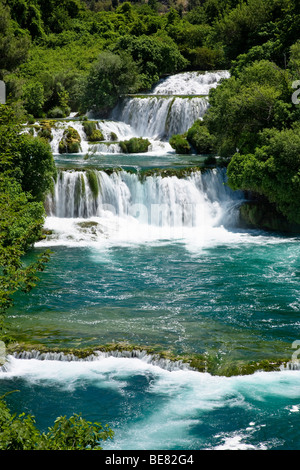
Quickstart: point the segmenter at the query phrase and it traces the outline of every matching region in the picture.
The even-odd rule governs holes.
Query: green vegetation
[[[150,141],[148,139],[138,138],[135,137],[125,141],[120,141],[119,144],[123,153],[140,153],[147,152],[150,145]]]
[[[63,137],[59,143],[59,153],[78,153],[80,150],[81,138],[77,130],[70,126],[64,131]]]
[[[173,135],[170,139],[170,144],[176,151],[176,153],[181,154],[187,154],[191,153],[191,148],[186,138],[186,135]]]
[[[24,256],[33,244],[43,236],[44,212],[43,201],[46,195],[52,188],[52,183],[56,173],[52,155],[45,139],[20,133],[21,127],[18,123],[15,115],[9,107],[1,104],[0,109],[0,266],[0,338],[9,344],[10,340],[5,329],[5,315],[9,307],[13,305],[14,295],[18,292],[29,292],[39,280],[38,274],[45,269],[50,255],[48,251],[44,253],[30,263],[24,261]],[[34,417],[23,413],[19,415],[12,415],[4,401],[4,397],[0,397],[0,450],[101,450],[100,442],[113,437],[113,433],[107,426],[103,427],[98,423],[92,423],[75,414],[69,418],[62,416],[57,418],[53,426],[45,433],[40,432],[36,427]]]
[[[66,117],[71,110],[85,112],[87,108],[103,113],[116,103],[119,94],[148,91],[156,81],[164,75],[186,70],[209,70],[230,68],[239,55],[244,62],[249,61],[249,51],[269,60],[277,59],[282,62],[283,54],[295,43],[297,36],[298,13],[294,4],[288,0],[261,2],[257,0],[242,2],[235,0],[188,0],[187,4],[179,0],[161,3],[154,1],[120,2],[116,0],[52,0],[46,4],[40,0],[0,0],[1,21],[0,30],[0,75],[6,82],[10,100],[20,113],[43,117]],[[283,18],[294,18],[290,23]]]
[[[83,125],[84,131],[87,137],[87,140],[91,142],[101,141],[104,140],[104,137],[100,129],[97,128],[97,125],[95,121],[83,121]]]
[[[209,154],[214,153],[215,145],[215,137],[209,131],[206,125],[200,120],[194,121],[194,123],[188,131],[188,132],[183,135],[173,135],[170,140],[170,145],[175,149],[177,154],[188,154],[192,153],[201,154]]]
[[[46,193],[52,190],[53,179],[57,176],[51,152],[48,145],[44,139],[36,138],[20,133],[21,129],[12,110],[1,104],[0,109],[0,259],[1,263],[0,280],[0,334],[4,335],[3,322],[6,310],[12,305],[14,293],[18,291],[29,292],[38,280],[37,273],[45,268],[45,264],[49,256],[47,252],[34,262],[26,265],[23,261],[23,256],[33,243],[41,237],[44,220],[44,211],[43,202]]]
[[[219,155],[228,163],[228,183],[232,188],[250,191],[258,201],[264,201],[273,218],[277,211],[292,224],[300,224],[300,151],[299,104],[292,102],[293,82],[300,79],[300,15],[298,2],[294,0],[177,0],[161,3],[155,0],[130,2],[114,0],[0,0],[0,79],[6,82],[9,106],[0,106],[0,337],[5,339],[4,317],[17,292],[28,292],[34,287],[49,258],[49,252],[44,253],[30,264],[24,262],[24,255],[43,234],[44,212],[43,202],[46,192],[51,191],[56,172],[49,144],[52,138],[51,125],[46,121],[41,122],[37,137],[21,133],[21,122],[34,123],[35,118],[66,118],[71,111],[81,114],[91,111],[104,117],[116,104],[120,95],[147,92],[163,76],[181,71],[228,69],[232,75],[209,93],[210,106],[202,121],[196,121],[186,134],[172,137],[170,143],[177,152]],[[77,415],[69,419],[59,418],[46,435],[38,432],[31,416],[12,416],[0,400],[0,449],[70,449],[75,438],[78,448],[98,448],[99,440],[113,436],[110,431],[87,422]],[[60,152],[77,153],[80,147],[80,135],[69,126],[60,145]],[[123,152],[146,152],[150,144],[147,139],[133,139],[120,143]],[[103,140],[103,134],[89,121],[85,121],[84,128],[90,142]],[[100,189],[94,171],[88,171],[89,186],[96,198]],[[205,363],[206,370],[214,371],[213,365],[195,358],[199,371]],[[243,209],[251,217],[260,217],[254,206]],[[237,367],[236,372],[245,373],[246,366]],[[255,364],[250,369],[255,370],[262,365]]]
[[[81,107],[84,112],[90,110],[96,113],[100,112],[103,116],[116,105],[120,95],[136,91],[138,77],[137,68],[130,55],[120,54],[114,54],[110,52],[102,52],[99,57],[98,61],[92,66],[86,80],[85,86],[83,90],[81,101]]]
[[[100,423],[92,423],[82,418],[82,416],[75,414],[69,418],[62,416],[56,419],[53,426],[43,433],[38,430],[35,424],[34,416],[23,413],[19,415],[12,415],[4,402],[0,398],[0,450],[101,450],[100,442],[113,437],[113,433],[107,426],[103,427]]]
[[[238,188],[247,189],[263,195],[267,197],[268,201],[274,203],[279,211],[286,216],[289,221],[300,224],[300,208],[299,204],[300,198],[300,134],[299,124],[293,128],[280,131],[276,129],[265,129],[260,135],[260,143],[256,147],[253,153],[244,155],[239,153],[234,156],[229,164],[228,169],[229,184],[233,189]]]

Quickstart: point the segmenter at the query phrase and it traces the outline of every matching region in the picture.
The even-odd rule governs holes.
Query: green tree
[[[21,184],[23,191],[30,195],[34,200],[43,202],[46,196],[53,188],[53,183],[56,177],[56,169],[50,145],[42,138],[35,138],[30,135],[23,135],[20,144],[20,157],[16,159],[16,162],[21,171]]]
[[[134,61],[139,67],[141,82],[141,89],[147,89],[151,88],[153,84],[159,80],[159,78],[165,74],[172,74],[180,71],[186,68],[189,62],[183,57],[174,41],[168,37],[149,36],[143,35],[136,37],[125,35],[119,39],[114,49],[126,51],[130,54]]]
[[[16,291],[28,292],[38,283],[38,273],[44,269],[50,253],[45,252],[33,262],[28,264],[24,263],[24,256],[29,248],[41,237],[45,214],[42,198],[42,192],[49,189],[49,169],[53,164],[52,155],[45,143],[39,139],[29,140],[20,134],[21,127],[17,124],[14,113],[9,107],[1,104],[0,109],[0,267],[0,329],[2,333],[4,317],[7,310],[13,303],[13,297]],[[25,188],[28,184],[30,192],[23,191],[22,184]],[[41,155],[42,156],[40,172],[38,168]],[[33,177],[30,182],[31,173]]]
[[[270,202],[275,204],[277,208],[289,221],[300,224],[300,206],[299,206],[300,194],[300,128],[298,124],[289,129],[280,130],[274,129],[266,129],[262,131],[259,137],[259,144],[251,154],[244,154],[236,153],[231,160],[228,166],[228,183],[232,189],[236,189],[249,190],[265,196]]]
[[[4,1],[0,1],[0,78],[3,78],[5,71],[11,71],[15,69],[23,62],[27,59],[31,40],[29,34],[25,31],[16,31],[11,19],[9,6],[4,5]]]
[[[120,95],[136,91],[138,84],[138,71],[136,65],[129,54],[116,54],[109,52],[103,52],[99,57],[98,61],[93,65],[87,78],[82,98],[82,107],[86,110],[92,110],[96,112],[102,111],[106,112],[115,106]]]
[[[231,157],[238,148],[241,153],[251,152],[256,147],[258,133],[265,128],[277,127],[281,128],[292,120],[291,86],[288,71],[282,70],[274,63],[262,60],[254,63],[242,69],[241,73],[226,80],[209,93],[210,107],[204,117],[204,121],[210,133],[215,136],[217,143],[217,150],[223,156]]]
[[[35,261],[29,264],[24,263],[24,256],[30,246],[40,238],[42,234],[42,229],[44,222],[44,209],[42,203],[33,202],[29,200],[19,184],[13,179],[1,175],[0,178],[0,282],[0,337],[1,337],[6,310],[13,305],[13,296],[17,291],[28,292],[35,286],[38,281],[38,273],[44,270],[46,262],[49,260],[49,252],[45,252]]]
[[[42,84],[37,81],[29,82],[25,87],[24,96],[23,94],[24,102],[24,106],[27,112],[35,117],[41,117],[42,115],[44,103],[45,102],[44,95],[44,89]]]

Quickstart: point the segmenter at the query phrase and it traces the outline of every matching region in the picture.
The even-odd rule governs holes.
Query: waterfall
[[[167,140],[174,134],[181,134],[187,131],[197,119],[202,118],[208,107],[208,102],[206,98],[202,97],[183,98],[181,97],[166,97],[149,96],[145,97],[126,97],[114,111],[112,117],[120,120],[130,125],[138,136],[152,138],[158,140]]]
[[[171,227],[176,237],[185,237],[187,232],[195,228],[207,233],[208,228],[236,226],[238,214],[237,208],[242,200],[241,195],[230,190],[226,185],[226,171],[221,169],[208,170],[203,172],[190,170],[181,175],[175,171],[162,175],[159,171],[144,177],[143,170],[132,172],[123,170],[110,172],[89,168],[78,171],[72,170],[60,170],[53,194],[49,195],[45,203],[48,228],[67,243],[69,239],[98,241],[104,238],[113,239],[117,232],[127,240],[146,240],[150,233],[153,239],[172,239],[168,232]],[[165,155],[172,150],[168,140],[174,134],[181,134],[187,131],[195,121],[203,117],[209,105],[207,94],[210,89],[216,86],[220,80],[229,76],[228,71],[207,73],[189,72],[175,75],[160,81],[150,94],[141,96],[124,96],[113,111],[109,119],[95,121],[103,136],[103,141],[92,143],[87,141],[82,122],[72,120],[60,123],[55,129],[52,144],[54,152],[66,127],[71,124],[78,132],[81,138],[81,150],[93,155],[121,153],[120,141],[136,137],[144,137],[149,139],[148,155]]]
[[[104,212],[108,211],[120,218],[134,217],[144,224],[159,226],[177,226],[194,227],[206,225],[211,226],[227,223],[232,223],[236,205],[240,200],[240,195],[232,191],[224,184],[226,176],[223,170],[215,169],[204,172],[196,171],[183,178],[175,176],[165,176],[155,175],[141,178],[139,174],[124,171],[114,172],[109,175],[105,172],[96,170],[78,171],[61,171],[56,184],[54,194],[50,196],[47,205],[49,216],[63,218],[82,218],[101,217]]]
[[[145,95],[123,96],[119,101],[108,120],[97,120],[96,124],[103,134],[103,142],[98,143],[89,142],[84,130],[83,123],[72,116],[68,120],[56,121],[51,128],[52,138],[50,143],[52,151],[55,155],[59,154],[59,144],[66,129],[70,126],[78,132],[81,140],[79,153],[83,154],[96,153],[101,154],[122,153],[118,141],[128,140],[134,137],[141,137],[148,138],[151,143],[149,151],[156,151],[161,146],[162,151],[168,152],[173,151],[168,143],[171,136],[175,134],[183,134],[190,128],[197,119],[202,119],[209,106],[208,97],[209,90],[216,87],[221,80],[229,77],[229,73],[225,71],[203,73],[197,72],[185,72],[174,75],[160,81],[151,92]],[[36,135],[37,131],[33,126],[30,130]],[[29,130],[26,126],[24,131]]]
[[[229,77],[229,73],[225,71],[200,73],[201,72],[185,72],[174,75],[160,81],[154,88],[150,94],[139,96],[127,96],[122,99],[112,113],[112,120],[121,121],[129,125],[138,136],[151,138],[161,140],[169,140],[173,134],[182,134],[188,130],[197,119],[201,119],[205,113],[209,105],[207,96],[211,88],[215,88],[221,80]]]
[[[185,370],[194,370],[189,364],[180,360],[165,359],[158,354],[149,354],[147,351],[138,349],[128,350],[120,350],[116,349],[111,351],[102,351],[96,350],[91,354],[84,358],[81,358],[73,354],[66,354],[62,352],[50,352],[44,353],[37,350],[27,351],[23,351],[19,353],[15,353],[12,357],[19,359],[34,359],[44,361],[53,360],[51,361],[78,362],[90,362],[102,360],[109,357],[138,359],[142,361],[159,367],[168,371]],[[3,369],[6,370],[7,365],[3,365]]]
[[[210,89],[215,88],[222,79],[227,79],[230,75],[228,71],[219,71],[215,72],[207,72],[203,73],[199,72],[190,72],[178,73],[160,81],[154,88],[152,92],[153,94],[162,95],[208,95]]]

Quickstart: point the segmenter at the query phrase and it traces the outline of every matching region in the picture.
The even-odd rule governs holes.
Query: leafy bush
[[[122,150],[122,152],[127,153],[142,153],[147,152],[150,145],[150,141],[148,139],[138,138],[131,138],[130,140],[118,142]]]
[[[181,135],[173,135],[170,140],[169,142],[173,149],[174,148],[177,154],[188,154],[191,152],[191,148],[185,136]]]
[[[259,132],[265,128],[282,127],[291,121],[292,117],[291,91],[288,72],[280,69],[277,65],[265,60],[255,62],[243,68],[241,73],[224,81],[217,88],[210,91],[209,98],[210,106],[203,119],[210,133],[216,137],[217,151],[221,156],[230,157],[238,150],[243,154],[252,152],[257,144]]]
[[[298,124],[291,129],[285,129],[281,131],[274,129],[265,129],[260,135],[260,145],[256,147],[254,153],[243,155],[236,153],[228,165],[228,182],[231,188],[236,189],[250,190],[267,197],[270,202],[275,204],[278,210],[291,222],[300,223],[300,208],[299,204],[300,196],[300,129]]]
[[[113,438],[113,431],[108,428],[108,426],[103,427],[100,423],[93,423],[88,421],[78,414],[75,414],[69,418],[65,416],[58,417],[55,421],[53,426],[48,429],[48,432],[41,432],[36,428],[35,419],[32,415],[26,415],[22,413],[18,415],[12,415],[4,402],[0,400],[0,450],[102,450],[101,441]]]
[[[196,152],[198,154],[209,154],[213,152],[215,144],[215,140],[214,136],[210,134],[207,128],[203,123],[203,121],[197,120],[187,132],[187,140]]]
[[[115,106],[120,95],[136,91],[138,82],[138,75],[137,66],[129,55],[121,54],[119,55],[108,52],[101,53],[97,62],[92,66],[89,74],[86,80],[82,96],[82,108],[86,110],[90,110],[95,112],[106,113]]]

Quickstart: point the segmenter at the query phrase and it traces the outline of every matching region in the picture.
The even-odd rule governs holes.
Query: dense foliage
[[[51,188],[56,172],[53,161],[53,157],[47,144],[43,139],[30,137],[21,133],[14,114],[7,106],[1,104],[0,109],[0,267],[0,334],[2,330],[3,316],[13,301],[13,294],[19,290],[27,292],[34,286],[38,279],[37,273],[43,269],[48,257],[47,252],[34,262],[30,264],[24,263],[23,258],[30,246],[41,237],[44,220],[44,209],[43,202],[45,195]]]
[[[0,450],[101,450],[101,442],[113,437],[113,433],[107,426],[103,427],[100,423],[93,423],[86,420],[80,415],[75,414],[69,418],[62,416],[57,418],[52,426],[45,432],[40,432],[36,426],[35,420],[33,416],[22,413],[18,415],[12,415],[4,401],[0,401]]]
[[[94,109],[107,109],[115,103],[117,94],[148,89],[164,74],[172,74],[182,70],[206,70],[232,68],[238,70],[256,60],[267,60],[275,63],[279,68],[284,69],[289,60],[291,48],[298,38],[300,18],[296,0],[188,0],[165,0],[161,3],[155,0],[130,2],[115,0],[51,0],[47,2],[40,0],[0,0],[0,75],[6,82],[10,98],[19,112],[33,114],[37,117],[50,116],[66,116],[70,110],[84,112],[90,105]],[[110,69],[110,80],[105,79],[105,65]],[[97,82],[96,93],[92,96],[91,89]]]

